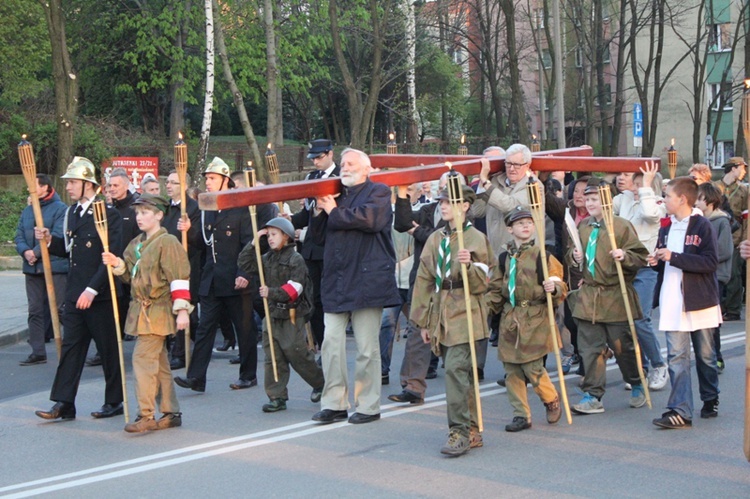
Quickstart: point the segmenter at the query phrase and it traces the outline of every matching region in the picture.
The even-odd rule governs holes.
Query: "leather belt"
[[[465,286],[463,286],[463,281],[461,280],[453,281],[455,280],[444,280],[441,287],[444,290],[461,289]]]

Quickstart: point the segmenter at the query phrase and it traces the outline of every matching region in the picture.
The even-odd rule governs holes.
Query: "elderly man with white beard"
[[[393,217],[390,188],[383,184],[371,182],[368,176],[372,169],[369,157],[364,152],[350,148],[343,151],[341,157],[341,172],[342,192],[338,197],[326,196],[317,199],[315,213],[311,220],[308,235],[325,246],[321,293],[324,314],[325,332],[322,348],[322,364],[325,380],[321,401],[321,411],[315,414],[312,419],[324,424],[347,420],[349,406],[346,354],[346,324],[351,320],[357,348],[354,392],[355,412],[348,420],[352,424],[368,423],[380,419],[381,377],[381,363],[379,345],[379,333],[383,308],[399,304],[400,300],[395,279],[395,252],[391,235]]]

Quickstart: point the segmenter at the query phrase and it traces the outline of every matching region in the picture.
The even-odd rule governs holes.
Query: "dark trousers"
[[[187,376],[204,382],[211,357],[218,325],[222,314],[227,314],[230,318],[236,334],[240,353],[240,369],[239,378],[245,380],[252,380],[256,378],[257,362],[257,328],[253,318],[252,298],[250,294],[217,297],[212,293],[200,298],[201,309],[199,325],[196,333],[194,350]]]
[[[305,260],[313,286],[313,301],[314,309],[309,322],[317,348],[320,349],[323,343],[325,326],[324,325],[324,314],[321,297],[321,282],[323,270],[323,260]]]
[[[47,294],[45,278],[43,274],[25,274],[25,280],[28,309],[28,321],[29,337],[28,342],[32,349],[32,354],[46,357],[45,339],[52,334],[52,323]],[[67,274],[53,274],[53,280],[58,311],[58,317],[62,323],[65,300],[64,299]]]
[[[724,301],[721,307],[724,314],[740,316],[743,304],[744,266],[745,261],[741,256],[738,248],[735,247],[732,258],[732,265],[730,279],[726,284]]]
[[[106,386],[104,403],[117,404],[123,402],[123,396],[114,316],[111,301],[94,301],[88,310],[78,310],[74,302],[66,302],[63,318],[64,333],[62,348],[62,353],[51,391],[50,399],[56,402],[74,403],[90,342],[93,339],[101,356]]]

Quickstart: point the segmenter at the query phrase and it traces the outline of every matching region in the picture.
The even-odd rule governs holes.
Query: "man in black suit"
[[[321,296],[320,284],[323,271],[323,264],[324,246],[316,243],[312,238],[303,237],[306,232],[302,232],[300,238],[301,242],[299,250],[305,260],[313,286],[313,301],[314,309],[310,321],[310,325],[318,350],[322,345],[324,334],[324,317]],[[306,176],[306,180],[334,177],[340,176],[340,167],[334,163],[334,155],[332,142],[327,139],[316,139],[309,144],[308,158],[312,160],[316,168]],[[305,229],[309,224],[315,205],[315,198],[310,198],[305,201],[303,209],[290,217],[295,229]]]
[[[107,418],[123,413],[123,395],[112,300],[118,298],[111,296],[106,267],[102,262],[103,247],[95,225],[92,203],[95,199],[97,184],[94,165],[87,159],[76,157],[61,178],[66,179],[66,190],[70,198],[75,204],[69,207],[66,216],[63,238],[51,236],[47,228],[36,229],[36,238],[48,243],[51,254],[70,257],[70,270],[67,282],[63,320],[65,334],[63,338],[62,353],[49,398],[57,403],[48,411],[36,411],[36,415],[44,419],[74,419],[76,415],[75,400],[89,344],[93,338],[101,355],[106,384],[104,405],[97,411],[90,413],[95,418]],[[122,221],[117,211],[108,207],[106,211],[108,229],[109,251],[117,255],[122,255]]]
[[[200,231],[200,212],[197,201],[186,195],[186,214],[192,224],[187,232],[188,248],[188,255],[191,268],[190,275],[190,292],[192,304],[197,305],[198,301],[201,269],[203,261],[204,245]],[[181,241],[183,232],[178,229],[178,223],[181,216],[181,193],[190,183],[190,176],[186,174],[186,186],[181,186],[178,173],[173,169],[169,173],[166,183],[166,190],[171,201],[166,214],[162,222],[162,227]],[[172,347],[170,365],[171,369],[182,369],[185,365],[185,345],[184,330],[178,330]],[[190,316],[190,330],[194,336],[197,329],[198,321],[198,308],[196,307]]]
[[[238,269],[237,262],[240,251],[252,240],[253,236],[249,211],[245,207],[225,210],[201,212],[201,232],[206,252],[199,290],[201,307],[199,324],[196,335],[192,361],[186,377],[175,377],[175,383],[179,386],[201,392],[205,391],[206,375],[214,344],[217,325],[222,314],[229,314],[235,330],[240,352],[239,380],[229,385],[233,389],[242,389],[257,386],[257,328],[253,320],[253,311],[249,276]],[[228,165],[217,156],[207,167],[204,173],[207,193],[230,189],[234,186]],[[189,219],[179,221],[178,230],[190,230],[191,224]]]

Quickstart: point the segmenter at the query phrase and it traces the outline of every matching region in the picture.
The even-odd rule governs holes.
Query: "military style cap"
[[[324,153],[328,153],[329,151],[333,150],[333,145],[331,140],[327,139],[316,139],[308,144],[309,149],[307,155],[308,159],[313,159]]]
[[[60,178],[65,179],[76,179],[90,182],[98,186],[99,184],[96,179],[95,171],[95,167],[91,161],[84,157],[78,157],[76,156],[68,166],[65,174]]]
[[[295,239],[295,230],[291,221],[281,217],[277,217],[270,220],[264,227],[272,227],[276,228],[280,230],[289,236],[292,241]]]
[[[745,158],[739,157],[731,157],[723,166],[725,173],[729,173],[735,167],[743,165],[747,166],[747,164],[744,159]]]
[[[519,220],[528,218],[533,219],[532,215],[529,210],[526,209],[521,206],[516,206],[515,208],[506,214],[504,219],[506,227],[509,227],[515,222]]]
[[[166,198],[160,195],[155,195],[147,193],[142,193],[133,203],[133,205],[144,205],[154,207],[163,212],[164,214],[168,210],[169,204]]]
[[[592,177],[587,180],[587,185],[584,191],[584,195],[593,194],[598,194],[598,190],[600,186],[608,186],[609,184],[605,181],[600,178],[596,177]]]
[[[466,185],[462,185],[462,197],[465,202],[472,204],[476,199],[476,194],[471,187]],[[435,199],[437,201],[446,200],[450,200],[449,190],[445,187],[438,195]]]

